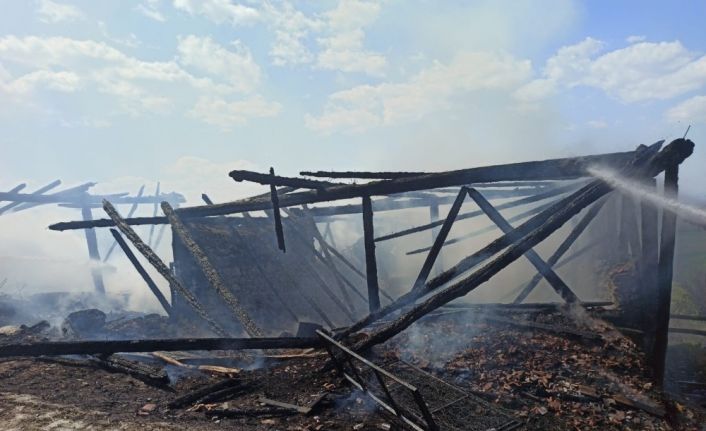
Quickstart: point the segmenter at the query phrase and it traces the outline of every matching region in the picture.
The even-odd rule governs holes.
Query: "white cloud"
[[[23,96],[25,100],[42,99],[32,97],[32,92],[45,88],[67,92],[81,89],[114,98],[121,111],[131,115],[177,112],[187,113],[191,109],[198,113],[207,111],[199,98],[205,97],[217,100],[227,98],[228,115],[222,115],[218,121],[212,121],[207,114],[190,116],[224,127],[228,118],[234,120],[233,125],[244,124],[249,115],[259,117],[276,113],[273,102],[267,102],[256,94],[260,79],[260,71],[247,48],[237,43],[229,50],[208,38],[187,36],[179,40],[178,56],[168,61],[145,61],[128,55],[104,43],[90,40],[81,41],[62,37],[25,37],[8,36],[0,38],[0,62],[13,66],[14,77],[7,69],[0,76],[0,92]],[[233,94],[248,93],[249,97],[244,101],[231,100]],[[208,75],[198,75],[185,70],[184,65]],[[191,99],[193,106],[184,107]],[[68,123],[77,123],[69,118]]]
[[[251,23],[259,19],[260,15],[257,9],[227,0],[174,0],[173,4],[175,8],[186,12],[193,15],[201,15],[214,22],[220,24],[224,22],[229,22],[234,25],[246,24]]]
[[[250,118],[261,118],[277,116],[281,109],[281,104],[274,102],[270,102],[259,96],[243,100],[229,101],[215,97],[203,97],[199,99],[195,106],[189,113],[189,115],[205,122],[219,127],[224,130],[230,130],[233,126],[246,124]]]
[[[305,39],[313,31],[317,31],[323,26],[321,21],[307,16],[296,8],[289,2],[285,1],[276,6],[268,2],[264,4],[265,18],[269,26],[273,27],[275,34],[275,39],[271,46],[269,54],[273,60],[273,64],[279,66],[309,63],[313,60],[313,55],[305,43]]]
[[[526,102],[543,98],[552,94],[559,88],[568,88],[583,86],[600,89],[610,96],[627,103],[649,100],[666,100],[700,88],[706,83],[706,56],[700,56],[687,50],[679,41],[654,43],[646,42],[638,42],[624,48],[604,52],[605,44],[592,38],[588,38],[580,43],[562,48],[554,56],[547,60],[543,73],[543,77],[527,84],[516,93],[519,100]]]
[[[179,39],[178,47],[179,61],[182,64],[224,79],[228,80],[233,88],[238,91],[247,92],[253,91],[259,84],[261,73],[259,66],[254,61],[248,48],[238,41],[232,43],[232,49],[228,50],[209,38],[191,35]]]
[[[380,11],[380,3],[356,0],[341,0],[336,8],[324,14],[325,26],[327,33],[324,37],[319,38],[318,42],[322,49],[318,54],[317,64],[321,69],[336,70],[347,72],[360,72],[375,76],[383,76],[388,62],[383,55],[366,50],[364,46],[365,33],[364,29],[376,20]]]
[[[419,119],[432,113],[452,108],[457,97],[483,90],[510,91],[530,78],[531,64],[526,60],[517,60],[509,56],[483,52],[459,53],[448,65],[438,62],[414,76],[409,81],[398,83],[385,83],[377,85],[363,85],[334,93],[330,96],[323,113],[318,117],[307,115],[306,123],[309,128],[324,133],[329,133],[340,130],[357,131],[363,130],[379,125],[389,125]]]
[[[158,8],[159,0],[148,0],[144,3],[141,3],[136,6],[135,10],[147,17],[153,20],[160,22],[165,22],[166,18]]]
[[[40,0],[37,12],[38,12],[40,21],[48,23],[55,23],[65,21],[70,21],[84,19],[85,17],[84,13],[76,6],[60,3],[49,0]]]
[[[706,96],[701,95],[699,96],[695,96],[680,103],[667,111],[665,116],[669,122],[681,122],[693,124],[699,123],[706,124]]]
[[[626,38],[626,42],[630,44],[646,41],[646,36],[642,35],[631,35]]]

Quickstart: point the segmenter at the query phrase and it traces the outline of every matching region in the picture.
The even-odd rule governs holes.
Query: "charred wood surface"
[[[371,199],[369,195],[362,198],[363,214],[363,221],[364,241],[366,264],[366,275],[368,290],[368,299],[369,311],[372,313],[380,308],[379,289],[377,273],[377,267],[375,251],[373,213]]]
[[[167,202],[162,202],[161,206],[163,211],[169,220],[174,232],[193,256],[196,263],[212,287],[226,303],[232,311],[235,317],[241,324],[245,330],[250,336],[255,337],[262,335],[262,330],[256,325],[240,303],[225,285],[217,271],[213,266],[204,252],[191,236],[186,227]]]
[[[196,350],[252,350],[275,349],[315,348],[323,346],[319,338],[293,338],[194,338],[172,339],[128,340],[104,341],[67,341],[24,343],[3,345],[0,349],[0,357],[47,356],[93,354],[110,354],[122,352],[185,351]]]

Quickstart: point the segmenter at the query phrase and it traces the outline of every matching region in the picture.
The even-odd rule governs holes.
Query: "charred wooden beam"
[[[375,252],[373,214],[372,205],[370,196],[366,196],[362,197],[363,215],[364,242],[366,262],[366,275],[368,290],[368,300],[369,310],[371,313],[376,311],[380,308],[379,289],[377,274],[377,266]]]
[[[686,328],[669,328],[668,331],[669,333],[682,334],[697,335],[702,336],[706,336],[706,331],[702,330]]]
[[[432,247],[427,256],[415,281],[412,289],[417,290],[422,287],[426,282],[429,275],[454,222],[455,222],[468,190],[466,187],[462,187],[447,215],[439,232],[436,236]]]
[[[445,246],[454,244],[491,232],[497,231],[497,226],[493,224],[457,237],[446,240],[443,245]],[[522,220],[539,213],[540,213],[555,204],[551,202],[534,207],[510,218],[507,221],[511,223]],[[412,255],[422,253],[431,250],[431,246],[420,248],[406,252],[406,255]]]
[[[174,233],[178,236],[182,243],[194,258],[195,262],[217,294],[221,297],[232,311],[234,316],[241,324],[247,333],[252,337],[257,337],[262,335],[262,331],[254,322],[235,296],[230,292],[223,282],[217,270],[213,267],[205,253],[195,241],[182,221],[176,214],[173,208],[166,202],[162,202],[161,206],[164,213],[171,225]]]
[[[276,349],[317,348],[323,345],[319,338],[298,338],[294,337],[276,338],[190,338],[134,340],[94,341],[67,341],[24,343],[4,345],[0,351],[0,357],[47,356],[93,354],[111,354],[121,352],[185,351],[198,350],[253,350]]]
[[[663,384],[665,372],[666,356],[668,341],[669,321],[673,275],[673,265],[675,246],[677,216],[675,212],[662,209],[662,220],[658,268],[658,289],[655,340],[652,357],[655,380],[659,385]],[[678,185],[679,165],[675,163],[665,169],[664,180],[664,194],[666,198],[676,199],[678,194]]]
[[[538,161],[467,169],[392,180],[376,181],[364,184],[354,184],[329,187],[324,190],[313,190],[291,193],[281,197],[279,203],[281,207],[287,207],[335,200],[402,193],[412,191],[455,186],[478,182],[529,180],[546,180],[569,179],[586,176],[586,168],[594,164],[612,167],[621,166],[631,160],[635,152],[627,152],[600,155]],[[235,202],[218,204],[210,206],[198,206],[179,209],[179,215],[185,217],[198,217],[224,215],[241,212],[271,209],[272,205],[271,200],[266,198],[253,198]],[[80,222],[57,223],[49,227],[54,230],[78,229],[92,227],[108,227],[113,226],[112,220],[96,220],[90,223]],[[166,223],[165,217],[132,218],[128,223],[132,225]]]
[[[559,187],[531,196],[498,205],[497,208],[499,210],[512,208],[536,202],[556,196],[574,189],[576,185],[569,185]],[[378,237],[375,240],[376,242],[388,240],[434,228],[442,225],[444,221],[440,220],[424,225],[422,225]],[[457,220],[462,220],[476,217],[484,214],[482,211],[478,210],[458,215]]]
[[[413,177],[425,175],[429,175],[431,173],[419,172],[375,172],[353,171],[302,171],[298,173],[303,176],[348,179],[374,179],[378,180],[383,179],[395,179]]]
[[[41,195],[46,192],[50,190],[55,188],[61,184],[61,180],[56,180],[36,190],[29,195],[32,196],[36,196]],[[0,214],[1,214],[13,208],[20,206],[25,201],[16,199],[4,199],[0,198],[0,200],[11,200],[12,202],[0,208]],[[21,185],[11,190],[7,193],[8,197],[12,195],[18,195],[18,192],[25,188],[22,183]]]
[[[637,265],[642,293],[639,297],[639,306],[642,311],[641,326],[648,334],[648,347],[654,340],[656,305],[656,300],[659,296],[657,290],[659,252],[658,235],[658,209],[652,204],[643,199],[640,203],[641,218],[640,227],[641,253]],[[656,193],[656,181],[651,177],[645,182],[645,186],[654,193]]]
[[[233,170],[228,174],[232,179],[238,182],[246,181],[253,182],[264,185],[275,186],[284,186],[296,188],[314,189],[316,190],[343,184],[324,181],[311,180],[303,178],[276,176],[271,167],[269,175],[246,170]]]
[[[128,259],[133,265],[145,282],[167,314],[167,315],[171,316],[172,312],[171,306],[160,290],[144,268],[137,259],[134,254],[120,234],[116,229],[111,228],[110,231],[115,240],[116,244],[118,244]]]
[[[429,207],[430,223],[440,220],[439,211],[439,203],[432,203]],[[437,268],[437,272],[444,267],[443,260],[443,255],[440,250],[439,254],[435,260],[435,267]],[[440,230],[441,229],[437,227],[432,229],[431,233],[432,241],[438,236]]]
[[[559,228],[581,210],[612,190],[608,184],[600,180],[595,180],[580,189],[565,200],[538,226],[523,235],[519,241],[510,244],[509,248],[492,261],[469,276],[436,293],[390,322],[378,328],[366,339],[356,345],[356,349],[365,349],[385,341],[394,336],[428,313],[456,298],[462,297],[492,277]],[[656,144],[646,149],[642,146],[640,151],[635,153],[635,157],[623,170],[627,177],[655,176],[664,169],[677,165],[692,154],[694,146],[693,142],[678,138],[655,156],[654,153],[662,143]]]
[[[194,295],[179,282],[170,270],[148,245],[144,243],[131,227],[127,225],[114,207],[108,201],[104,201],[103,205],[104,209],[111,219],[122,233],[132,242],[135,247],[165,279],[169,282],[173,289],[179,293],[192,308],[200,318],[206,322],[217,335],[226,335],[226,331],[221,328],[207,313]]]
[[[143,382],[160,387],[168,385],[170,380],[168,375],[162,368],[158,368],[145,363],[135,361],[115,355],[109,355],[101,354],[96,357],[94,361],[96,365],[108,371],[126,374]]]
[[[102,262],[106,262],[109,259],[113,252],[116,245],[119,244],[115,240],[111,245],[104,257]],[[127,218],[131,218],[134,214],[138,208],[139,204],[136,202],[134,202],[131,207],[128,213]],[[141,197],[144,193],[145,185],[142,185],[138,191],[136,195],[137,198]]]
[[[280,211],[278,193],[276,188],[274,184],[270,184],[270,193],[272,204],[273,211],[273,216],[277,241],[278,247],[281,251],[286,252],[286,249]],[[274,170],[271,166],[270,171],[270,177],[275,177]]]
[[[559,260],[570,248],[591,222],[596,216],[605,203],[605,198],[594,204],[587,212],[585,216],[581,220],[572,230],[569,234],[547,261],[548,267],[554,267]],[[539,283],[544,276],[539,271],[523,289],[513,302],[517,304],[522,302],[533,290]]]
[[[530,262],[542,275],[552,287],[558,295],[564,299],[567,303],[573,303],[578,302],[578,298],[572,290],[568,286],[534,250],[531,248],[525,251],[524,255]],[[513,235],[514,228],[504,218],[476,189],[468,189],[468,194],[500,229],[506,234]],[[519,240],[519,238],[512,238],[513,242]]]
[[[94,229],[86,229],[85,234],[89,255],[89,257],[92,262],[90,270],[96,292],[102,295],[105,295],[105,289],[103,281],[101,269],[98,267],[98,263],[101,261],[97,242],[97,237]],[[82,208],[82,216],[84,220],[88,221],[92,220],[92,212],[90,208]]]

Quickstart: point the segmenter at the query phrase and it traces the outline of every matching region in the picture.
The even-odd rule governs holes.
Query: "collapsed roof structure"
[[[301,172],[301,178],[239,170],[228,174],[236,181],[247,181],[269,186],[270,193],[232,202],[214,203],[204,194],[205,205],[179,208],[162,201],[163,216],[122,218],[108,197],[102,204],[109,218],[56,223],[49,228],[58,231],[108,227],[175,325],[197,327],[217,338],[145,340],[49,342],[4,346],[0,356],[49,355],[156,351],[327,348],[331,366],[357,388],[371,396],[402,425],[416,429],[462,429],[441,425],[442,410],[430,409],[421,390],[361,355],[405,331],[416,322],[457,306],[471,312],[484,308],[528,310],[563,307],[552,304],[522,304],[543,279],[573,311],[602,306],[582,296],[555,271],[562,265],[581,256],[592,244],[568,254],[572,247],[605,207],[612,185],[588,173],[591,167],[607,168],[656,192],[655,176],[664,172],[664,194],[671,198],[677,195],[679,165],[692,154],[694,143],[678,138],[662,148],[662,141],[627,152],[490,166],[436,173],[414,172]],[[663,381],[669,328],[676,214],[647,202],[622,199],[613,237],[635,261],[635,283],[639,283],[639,292],[612,314],[603,314],[625,332],[638,337],[658,384]],[[376,244],[424,231],[435,233],[432,245],[409,252],[426,255],[410,286],[390,286],[379,281]],[[508,304],[449,304],[481,286],[523,256],[537,270]],[[482,231],[500,230],[502,235],[454,264],[442,267],[438,259],[444,247],[479,234],[476,230],[452,239],[448,236],[455,221],[486,216],[495,225]],[[361,216],[363,255],[361,259],[337,249],[328,227],[344,214]],[[382,235],[376,234],[375,213],[428,207],[431,222]],[[132,225],[167,225],[172,227],[174,264],[166,264],[133,230]],[[579,217],[550,257],[545,260],[533,249],[575,217]],[[170,283],[171,299],[164,296],[136,258],[128,242]],[[558,326],[505,320],[502,325],[524,324],[540,331],[563,332]],[[513,422],[496,411],[497,423],[488,428],[510,429]],[[563,333],[588,340],[601,335],[564,329]],[[292,328],[310,323],[322,329],[293,334]],[[471,199],[480,209],[461,213],[462,204]],[[498,210],[529,208],[507,219]],[[402,364],[388,369],[417,376]],[[445,218],[439,218],[439,206],[451,205]],[[360,183],[340,183],[339,179],[372,181]],[[451,403],[470,398],[460,393]],[[317,224],[325,225],[323,234]]]

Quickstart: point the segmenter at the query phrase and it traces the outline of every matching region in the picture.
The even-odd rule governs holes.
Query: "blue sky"
[[[20,179],[46,180],[58,176],[68,180],[109,182],[124,175],[156,180],[185,156],[212,162],[239,162],[292,174],[300,168],[442,169],[517,160],[632,148],[637,144],[675,136],[691,122],[695,140],[704,127],[706,71],[704,23],[706,6],[703,2],[573,2],[569,1],[469,2],[396,1],[266,2],[217,0],[73,1],[3,1],[0,19],[0,119],[4,183]]]
[[[161,179],[162,190],[182,192],[195,205],[204,190],[219,201],[240,197],[254,189],[228,179],[228,170],[242,168],[265,171],[272,165],[279,173],[292,175],[303,169],[443,170],[499,163],[633,149],[638,145],[681,136],[689,123],[697,151],[683,168],[684,191],[702,199],[703,167],[706,160],[700,145],[706,140],[706,3],[702,1],[513,1],[347,0],[318,2],[225,0],[0,0],[0,188],[8,189],[25,180],[29,190],[60,177],[66,185],[96,180],[100,191],[135,191],[142,183],[151,188]],[[62,234],[73,243],[32,250],[26,245],[27,231],[61,219],[76,219],[75,212],[37,212],[0,225],[0,240],[9,247],[24,247],[25,253],[52,256],[83,247],[81,235]]]

